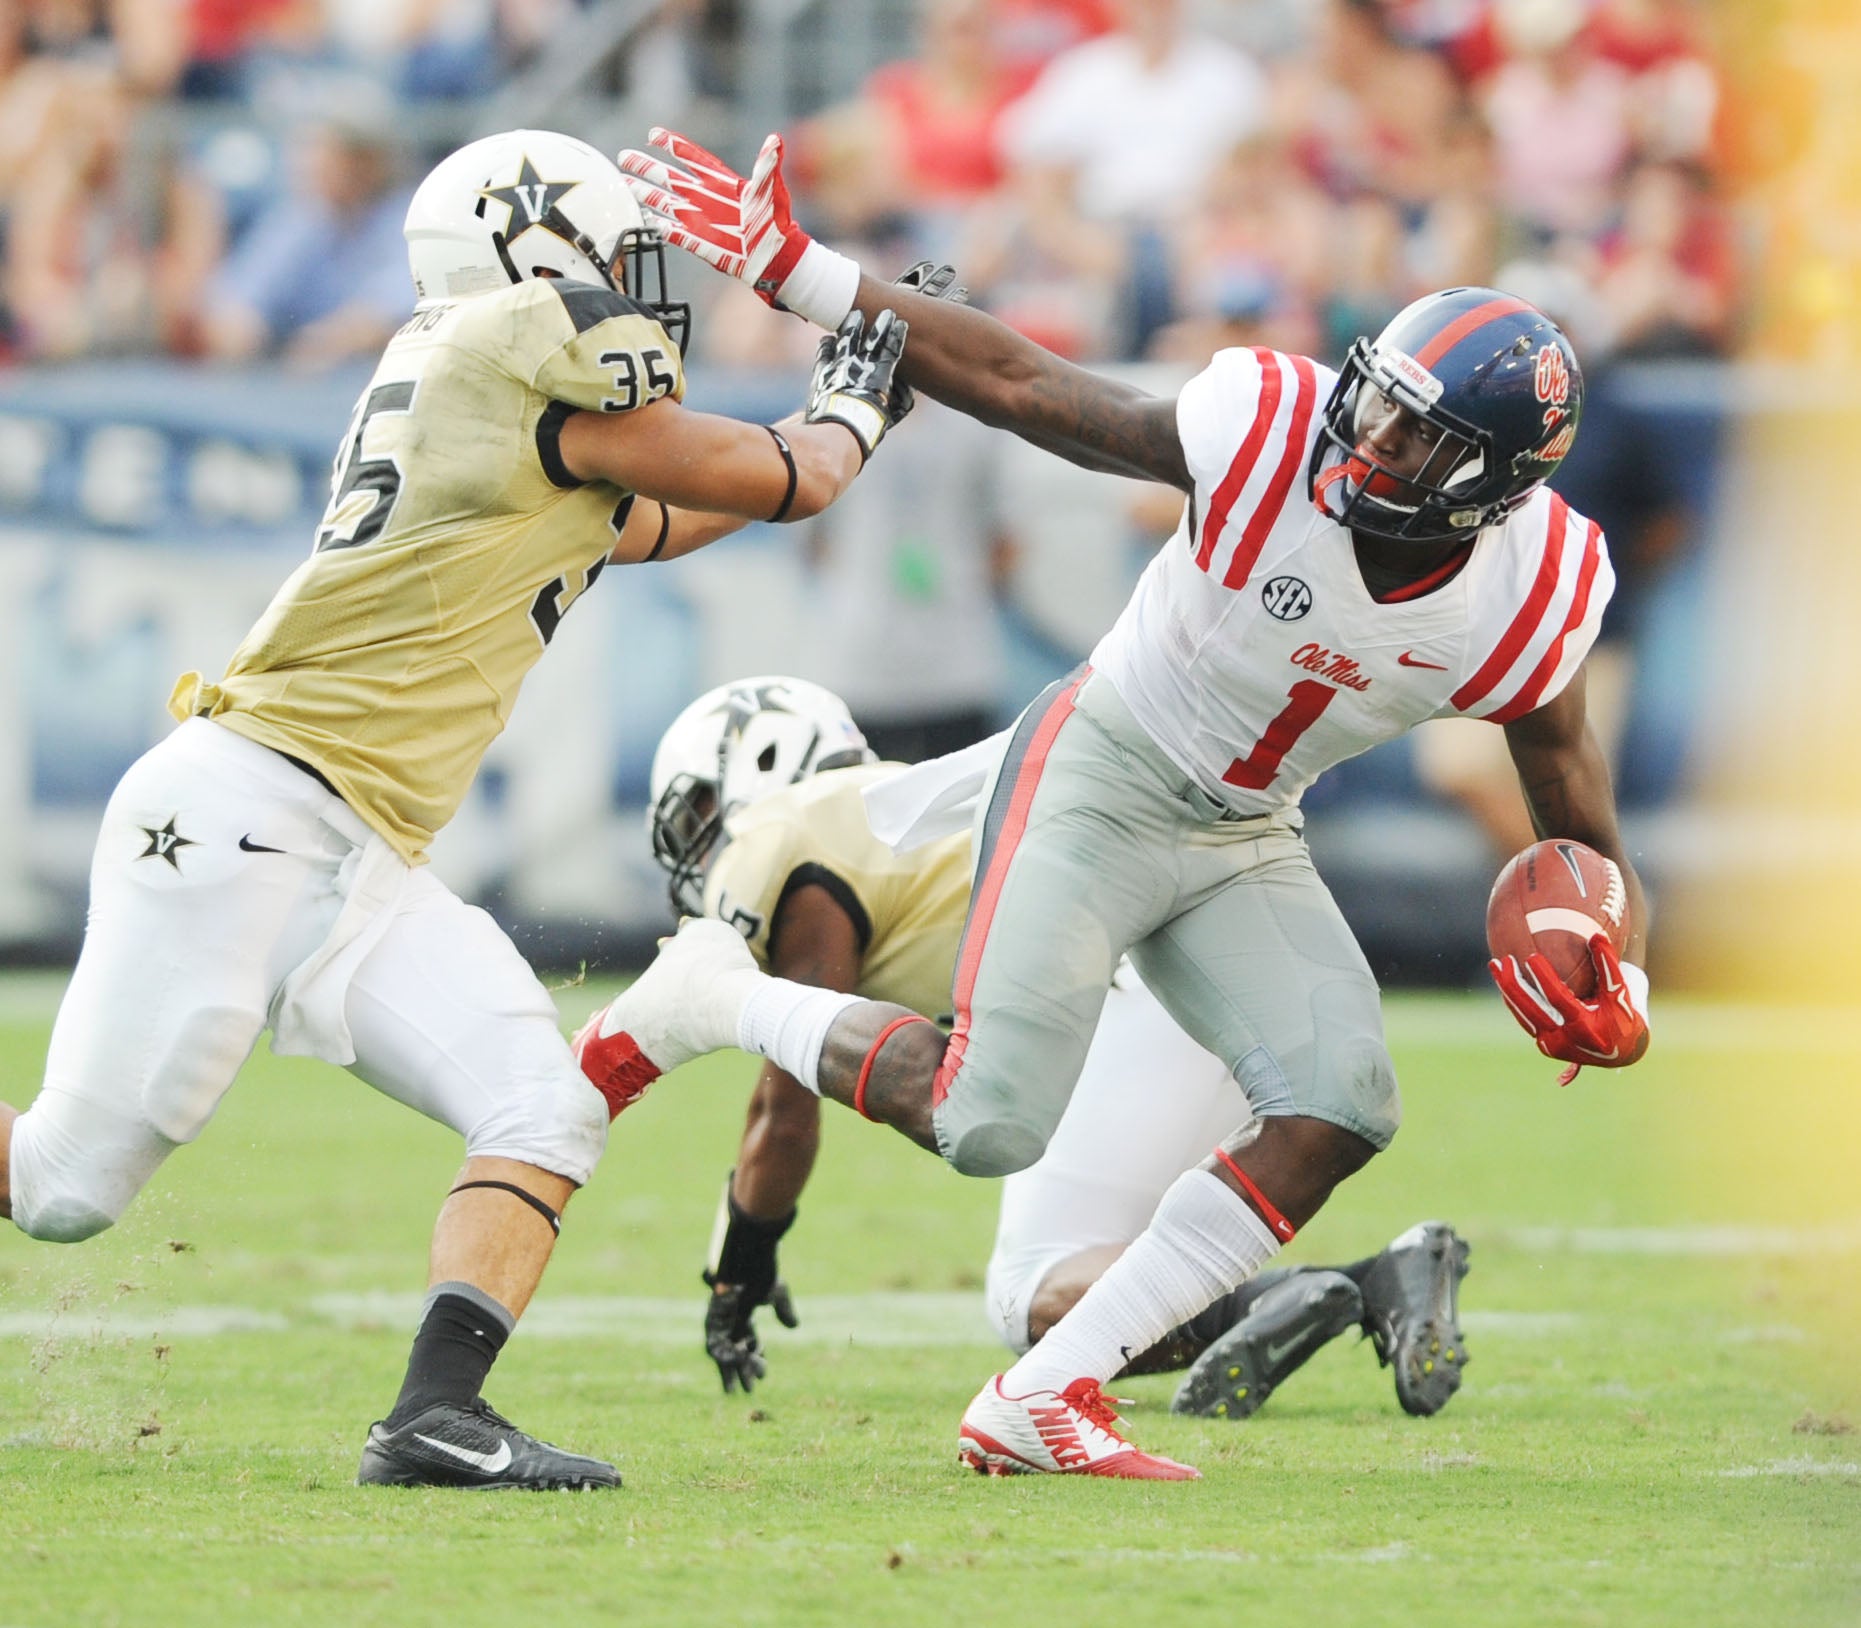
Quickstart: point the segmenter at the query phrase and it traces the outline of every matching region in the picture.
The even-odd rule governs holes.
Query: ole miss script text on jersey
[[[1127,607],[1092,656],[1151,737],[1209,793],[1245,815],[1292,805],[1324,770],[1431,717],[1465,715],[1505,723],[1551,700],[1565,687],[1592,645],[1615,580],[1600,529],[1542,487],[1506,520],[1482,532],[1466,567],[1446,585],[1408,600],[1379,604],[1362,584],[1348,533],[1311,502],[1306,473],[1335,375],[1309,359],[1262,349],[1224,350],[1181,392],[1178,429],[1195,486],[1178,531],[1144,573]]]

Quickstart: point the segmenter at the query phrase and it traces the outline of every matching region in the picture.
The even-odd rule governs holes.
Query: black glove
[[[954,304],[968,304],[968,287],[956,283],[957,273],[953,266],[920,260],[895,279],[895,286],[907,288],[933,299],[942,299]],[[888,409],[889,424],[895,427],[915,406],[915,393],[909,384],[895,381]]]
[[[894,421],[891,415],[895,370],[904,350],[908,325],[889,309],[881,311],[869,327],[861,313],[852,311],[834,335],[820,341],[805,417],[809,423],[836,422],[846,426],[859,443],[864,459],[868,459]]]
[[[736,1202],[727,1178],[713,1249],[713,1262],[701,1276],[712,1292],[705,1315],[705,1344],[707,1353],[717,1365],[726,1394],[738,1386],[746,1393],[766,1374],[767,1364],[753,1326],[753,1312],[766,1303],[786,1328],[799,1325],[789,1291],[779,1277],[776,1256],[778,1242],[795,1221],[795,1210],[777,1221],[765,1221],[747,1213]]]
[[[707,1353],[716,1365],[726,1394],[739,1387],[746,1395],[767,1372],[767,1363],[751,1318],[758,1305],[767,1303],[784,1326],[794,1329],[799,1323],[787,1286],[777,1279],[764,1300],[752,1300],[750,1289],[718,1282],[708,1270],[703,1277],[713,1290],[705,1315],[705,1342]]]

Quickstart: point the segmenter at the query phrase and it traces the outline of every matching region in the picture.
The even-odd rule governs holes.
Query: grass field
[[[1462,1394],[1435,1420],[1406,1419],[1367,1345],[1336,1341],[1249,1423],[1169,1417],[1169,1377],[1120,1382],[1133,1439],[1201,1466],[1201,1483],[1166,1486],[971,1477],[954,1462],[954,1428],[967,1397],[1001,1363],[978,1306],[995,1193],[834,1110],[819,1177],[784,1254],[804,1326],[768,1334],[774,1372],[752,1398],[724,1398],[698,1344],[700,1258],[751,1072],[744,1058],[713,1059],[664,1084],[619,1123],[604,1168],[575,1205],[536,1307],[494,1375],[490,1396],[532,1431],[619,1459],[627,1485],[617,1495],[480,1497],[353,1487],[360,1440],[398,1384],[433,1211],[457,1160],[451,1138],[321,1064],[256,1058],[199,1145],[178,1155],[114,1234],[61,1251],[0,1228],[0,1624],[145,1623],[1096,1623],[1823,1624],[1861,1624],[1861,1187],[1851,1014],[1768,1015],[1662,1002],[1651,1059],[1627,1076],[1589,1075],[1562,1093],[1490,997],[1392,998],[1389,1021],[1408,1112],[1402,1136],[1298,1241],[1296,1259],[1352,1259],[1427,1215],[1453,1219],[1475,1248],[1462,1302],[1473,1359]],[[37,1079],[56,979],[0,982],[0,1071],[17,1103]]]

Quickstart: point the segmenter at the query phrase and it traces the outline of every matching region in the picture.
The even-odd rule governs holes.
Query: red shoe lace
[[[1111,1404],[1129,1405],[1127,1399],[1105,1397],[1098,1380],[1083,1378],[1073,1382],[1060,1393],[1062,1398],[1091,1423],[1113,1435],[1120,1435],[1115,1429],[1119,1417]]]

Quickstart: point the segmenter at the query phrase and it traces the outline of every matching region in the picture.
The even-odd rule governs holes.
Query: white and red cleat
[[[583,1073],[608,1102],[610,1121],[641,1097],[662,1072],[624,1031],[605,1036],[599,1031],[610,1010],[606,1006],[594,1012],[570,1041],[571,1050]]]
[[[659,1075],[699,1056],[737,1044],[737,1013],[761,974],[741,933],[724,922],[707,918],[686,920],[674,936],[662,941],[657,957],[632,985],[590,1018],[569,1044],[584,1073],[608,1101],[611,1118],[638,1099]]]
[[[1062,1391],[1038,1390],[1021,1397],[1008,1397],[1002,1390],[1002,1375],[996,1375],[982,1389],[964,1413],[959,1432],[959,1460],[980,1473],[999,1476],[1026,1473],[1076,1474],[1131,1479],[1184,1480],[1201,1477],[1197,1469],[1138,1449],[1116,1431],[1117,1415],[1095,1379],[1077,1379]]]

